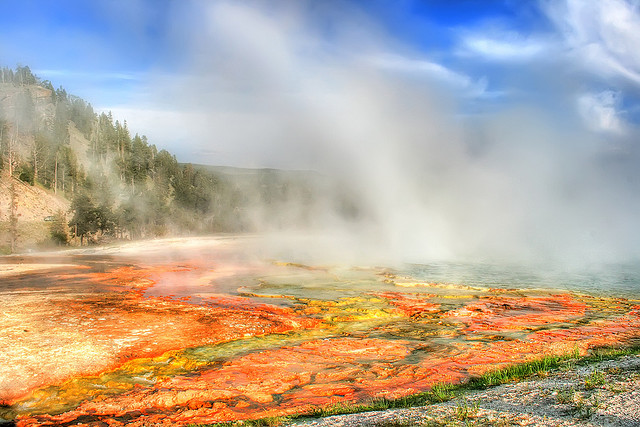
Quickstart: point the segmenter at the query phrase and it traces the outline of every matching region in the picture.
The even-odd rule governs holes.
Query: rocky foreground
[[[335,416],[311,421],[297,422],[295,426],[314,427],[401,426],[609,426],[613,427],[640,426],[640,354],[550,373],[546,376],[499,386],[481,391],[471,392],[449,402],[421,407]]]

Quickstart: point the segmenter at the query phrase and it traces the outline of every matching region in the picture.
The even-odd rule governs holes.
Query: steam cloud
[[[353,189],[366,215],[356,224],[328,217],[325,225],[344,235],[358,236],[350,240],[354,250],[374,252],[382,258],[409,261],[448,259],[578,263],[636,260],[640,252],[640,176],[637,128],[620,113],[622,93],[615,89],[589,90],[575,83],[577,75],[584,81],[617,82],[615,87],[637,89],[638,63],[611,50],[613,38],[636,37],[623,31],[607,32],[604,21],[592,25],[611,37],[585,54],[585,45],[598,40],[598,35],[580,30],[584,14],[577,3],[567,0],[565,7],[547,7],[546,12],[559,29],[553,36],[521,38],[512,43],[520,48],[508,50],[503,42],[505,35],[496,28],[491,38],[481,38],[466,30],[458,57],[488,70],[500,62],[505,90],[497,91],[493,81],[482,74],[472,76],[437,63],[394,37],[359,9],[341,2],[195,2],[176,11],[170,36],[184,48],[185,66],[175,75],[157,75],[150,86],[154,105],[166,104],[161,120],[174,119],[173,131],[155,121],[158,128],[197,147],[196,155],[180,154],[188,160],[201,163],[317,170],[338,179]],[[637,13],[625,2],[611,1],[630,21],[638,22]],[[569,19],[557,18],[570,10]],[[607,59],[604,66],[594,55]],[[151,110],[146,119],[159,113]]]

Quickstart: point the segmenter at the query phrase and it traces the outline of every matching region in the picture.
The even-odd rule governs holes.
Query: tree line
[[[71,200],[70,236],[79,239],[81,244],[86,241],[107,238],[139,238],[181,232],[221,231],[220,223],[207,218],[211,211],[212,198],[219,180],[211,173],[178,163],[174,155],[149,143],[145,135],[131,134],[125,121],[114,120],[111,113],[95,113],[91,105],[82,99],[69,94],[62,87],[55,89],[50,81],[42,81],[27,67],[19,66],[14,70],[4,67],[0,69],[0,101],[0,168],[4,174],[47,189]],[[71,133],[76,129],[89,144],[81,155],[71,144]],[[66,242],[59,226],[57,220],[56,240]]]
[[[266,228],[299,227],[317,224],[319,212],[334,211],[338,215],[350,220],[360,215],[352,196],[342,184],[338,190],[328,190],[327,184],[314,173],[270,170],[236,170],[179,163],[173,154],[150,143],[145,135],[132,134],[126,122],[115,119],[110,112],[96,113],[90,104],[60,87],[56,89],[50,81],[38,79],[27,66],[19,66],[14,70],[0,67],[0,172],[51,191],[70,200],[70,212],[58,214],[51,224],[51,237],[63,245],[71,238],[81,244],[109,239],[131,239],[190,233],[260,231]]]

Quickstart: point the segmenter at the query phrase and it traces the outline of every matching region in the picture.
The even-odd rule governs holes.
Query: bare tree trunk
[[[12,140],[11,138],[8,146],[9,168],[9,172],[10,176],[13,176],[15,158],[14,160],[14,147],[17,142],[18,134],[19,136],[19,131],[20,123],[17,116],[17,111],[14,115],[15,121],[14,134]]]
[[[18,130],[18,126],[16,123],[16,127],[14,130],[14,134],[10,139],[9,137],[8,148],[8,156],[9,172],[9,176],[12,177],[13,176],[14,166],[14,148],[17,138]]]
[[[14,168],[14,153],[15,137],[10,139],[8,147],[8,156],[9,172],[9,176],[12,177],[13,176]]]
[[[34,168],[33,182],[34,186],[37,181],[38,177],[38,154],[37,145],[35,141],[34,142],[33,156]]]
[[[14,180],[10,176],[10,194],[11,198],[10,209],[10,247],[11,253],[14,253],[16,248],[18,235],[17,230],[17,211],[16,213],[17,205],[17,197]]]
[[[57,194],[57,183],[58,163],[58,155],[56,152],[54,171],[54,194]]]

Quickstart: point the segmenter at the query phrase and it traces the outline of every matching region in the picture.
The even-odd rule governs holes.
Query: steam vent
[[[428,390],[436,383],[461,383],[490,370],[552,354],[585,353],[591,348],[624,344],[640,337],[640,304],[636,301],[549,290],[493,288],[450,283],[429,283],[386,269],[315,266],[260,260],[247,252],[244,240],[229,238],[188,243],[177,239],[139,247],[96,250],[67,255],[6,258],[0,268],[2,279],[0,326],[0,417],[23,426],[50,425],[118,426],[183,425],[299,414],[337,403],[364,403],[374,398],[397,398]]]

